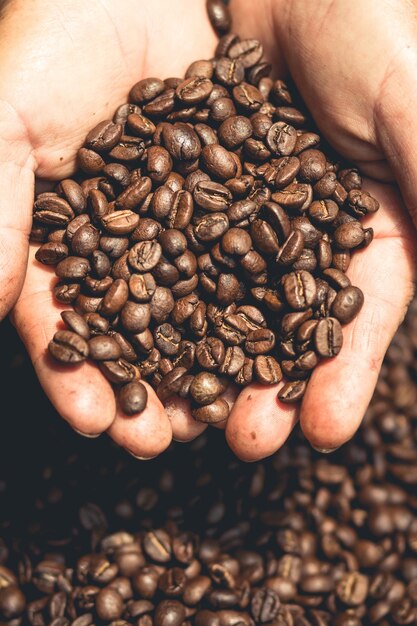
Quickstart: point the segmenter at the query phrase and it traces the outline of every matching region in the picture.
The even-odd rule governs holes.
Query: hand
[[[155,0],[151,3],[134,0],[112,1],[56,0],[11,0],[6,7],[0,28],[0,316],[4,315],[19,296],[26,270],[35,177],[59,180],[74,172],[76,152],[88,131],[101,120],[111,118],[116,108],[126,100],[129,90],[136,81],[148,76],[182,76],[191,60],[211,57],[217,41],[207,19],[204,0]],[[137,456],[150,458],[168,447],[173,435],[182,441],[192,438],[205,428],[193,420],[188,412],[177,410],[170,421],[155,394],[150,389],[148,409],[138,418],[124,419],[117,414],[113,390],[96,367],[88,363],[72,371],[60,367],[47,356],[46,347],[56,329],[62,307],[54,302],[50,290],[55,274],[34,260],[35,245],[30,250],[24,287],[14,309],[13,320],[28,350],[42,385],[57,410],[77,430],[91,437],[108,430],[113,439]]]
[[[264,389],[252,386],[242,392],[233,409],[227,425],[227,438],[232,448],[242,459],[255,460],[273,453],[285,441],[298,418],[306,436],[315,447],[327,450],[336,448],[351,438],[359,425],[372,395],[385,352],[404,315],[413,292],[416,241],[415,230],[402,202],[417,226],[417,117],[415,113],[417,54],[417,23],[415,2],[403,0],[375,2],[371,0],[320,0],[316,2],[301,0],[265,0],[256,4],[259,14],[248,20],[255,4],[251,0],[232,0],[231,9],[236,18],[232,28],[242,36],[259,38],[263,41],[267,58],[274,59],[279,77],[290,71],[320,130],[341,154],[358,164],[363,172],[380,182],[367,180],[365,186],[380,202],[381,210],[364,221],[375,230],[375,238],[369,248],[355,254],[348,271],[349,278],[365,293],[365,305],[357,318],[344,329],[344,345],[338,358],[321,363],[313,374],[300,410],[280,404],[276,399],[276,388]],[[394,188],[380,183],[395,180],[400,187],[403,203]]]

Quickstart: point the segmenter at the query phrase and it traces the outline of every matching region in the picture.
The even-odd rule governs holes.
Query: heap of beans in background
[[[221,396],[231,381],[242,387],[254,381],[267,385],[287,381],[277,396],[284,402],[295,402],[303,396],[309,376],[320,359],[337,356],[342,344],[342,324],[350,323],[363,305],[363,294],[345,275],[352,251],[370,244],[373,229],[361,227],[360,218],[378,209],[378,202],[362,189],[359,172],[331,160],[302,105],[282,81],[269,79],[270,65],[262,60],[263,50],[260,42],[226,33],[219,41],[214,59],[195,61],[188,69],[184,78],[144,78],[131,89],[129,101],[116,111],[113,121],[103,121],[90,131],[78,155],[79,170],[75,178],[61,181],[55,192],[41,193],[35,201],[33,239],[44,242],[35,256],[39,262],[54,265],[59,282],[54,289],[55,298],[74,307],[62,315],[68,329],[56,333],[48,349],[61,363],[76,364],[87,358],[97,361],[106,378],[122,388],[118,398],[125,413],[136,414],[146,406],[147,393],[139,378],[148,379],[162,401],[175,394],[192,400],[194,418],[209,424],[226,420],[230,406]],[[209,14],[220,29],[227,30],[228,23],[222,2],[211,2]]]
[[[186,447],[176,443],[163,457],[146,465],[146,472],[137,472],[137,462],[121,452],[105,438],[91,442],[73,435],[51,410],[38,387],[29,362],[25,367],[5,368],[5,381],[18,377],[26,389],[37,390],[26,399],[32,410],[37,406],[37,420],[29,409],[19,419],[7,420],[0,444],[0,457],[5,466],[0,471],[0,622],[9,626],[83,626],[111,624],[115,626],[242,626],[265,624],[269,626],[393,626],[417,623],[417,308],[416,303],[389,350],[365,424],[353,441],[327,459],[312,450],[297,432],[273,458],[252,465],[239,463],[228,450],[221,433],[213,429]],[[9,444],[16,437],[20,446]]]

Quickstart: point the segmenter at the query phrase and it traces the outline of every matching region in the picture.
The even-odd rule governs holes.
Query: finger
[[[35,249],[32,247],[26,281],[21,295],[14,309],[13,319],[20,336],[25,344],[33,363],[41,384],[58,413],[77,431],[90,436],[98,435],[109,427],[115,416],[115,401],[112,388],[93,364],[86,362],[76,367],[69,368],[60,365],[49,356],[47,347],[61,320],[59,312],[67,308],[53,302],[52,287],[56,279],[51,269],[43,267],[34,260]]]
[[[165,404],[165,410],[171,423],[173,439],[179,442],[187,442],[193,440],[203,432],[207,428],[207,424],[196,421],[191,414],[191,408],[189,400],[178,397],[171,397]]]
[[[124,448],[135,457],[141,460],[147,460],[153,458],[163,452],[170,445],[172,438],[172,430],[170,422],[163,406],[150,386],[145,382],[142,383],[147,387],[148,395],[148,401],[145,410],[141,413],[135,416],[129,417],[123,414],[119,406],[116,411],[116,418],[109,428],[108,433],[118,445]]]
[[[337,358],[323,361],[313,373],[302,404],[300,418],[303,431],[314,447],[326,450],[334,449],[350,439],[360,424],[373,393],[384,356],[390,342],[405,314],[406,308],[412,296],[415,242],[412,226],[404,215],[398,196],[391,188],[386,188],[381,196],[382,186],[368,183],[369,191],[382,200],[380,212],[369,218],[369,224],[375,229],[376,237],[369,247],[354,255],[348,273],[353,284],[358,286],[364,291],[365,303],[358,317],[344,328],[344,344]]]
[[[226,430],[226,437],[230,447],[241,460],[248,461],[256,461],[271,455],[285,442],[297,421],[297,409],[292,405],[285,405],[277,400],[277,394],[283,383],[267,386],[256,384],[251,384],[241,392],[236,401],[229,417]]]
[[[34,188],[34,170],[36,166],[25,127],[18,115],[6,102],[2,101],[0,93],[0,253],[0,321],[16,302],[22,288],[26,269],[28,249],[28,239],[31,226],[31,219]]]

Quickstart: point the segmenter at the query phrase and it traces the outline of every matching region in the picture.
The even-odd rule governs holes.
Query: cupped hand
[[[173,436],[182,440],[193,438],[204,428],[179,406],[170,420],[154,392],[150,388],[148,407],[140,417],[122,418],[117,408],[112,388],[96,367],[88,363],[70,371],[59,366],[48,357],[46,348],[59,323],[62,306],[52,300],[51,289],[55,274],[34,260],[35,246],[29,249],[28,236],[30,231],[35,177],[58,180],[71,175],[75,167],[75,156],[88,131],[100,121],[111,118],[116,108],[126,101],[130,89],[135,82],[147,76],[182,76],[193,59],[211,57],[217,41],[207,18],[204,0],[154,0],[150,3],[139,0],[114,1],[110,0],[33,0],[12,0],[6,5],[0,27],[0,318],[15,303],[13,320],[28,350],[40,381],[58,412],[78,431],[88,436],[95,436],[107,430],[115,441],[139,457],[150,458],[162,452],[169,444]]]
[[[253,385],[242,392],[232,411],[227,428],[227,437],[231,446],[242,459],[255,460],[271,454],[283,444],[298,419],[306,436],[314,446],[325,451],[335,449],[352,437],[359,425],[371,398],[386,349],[404,316],[413,291],[416,244],[417,206],[417,118],[414,107],[417,84],[415,78],[417,66],[417,3],[409,0],[385,0],[377,3],[372,0],[319,0],[313,3],[302,0],[265,0],[262,4],[263,21],[244,19],[254,9],[252,0],[232,0],[232,13],[236,7],[234,27],[240,35],[262,38],[268,58],[273,58],[279,76],[290,73],[322,133],[341,154],[359,165],[362,171],[375,180],[366,180],[365,187],[380,201],[380,211],[365,220],[365,225],[374,228],[375,238],[369,247],[355,254],[347,273],[353,284],[359,286],[365,294],[365,304],[358,317],[344,329],[344,344],[338,358],[322,362],[313,373],[300,409],[279,404],[276,397],[278,387],[265,390]],[[380,182],[397,181],[403,198],[394,188]]]

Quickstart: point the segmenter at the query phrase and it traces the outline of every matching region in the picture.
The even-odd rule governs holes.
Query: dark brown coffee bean
[[[237,112],[235,105],[232,99],[228,97],[224,96],[223,97],[219,97],[214,100],[213,101],[210,106],[210,121],[215,122],[213,123],[219,125],[221,124],[230,117],[235,116]],[[208,142],[210,143],[206,145],[209,145],[213,142]],[[213,143],[218,143],[217,141]]]
[[[208,98],[213,88],[213,84],[209,78],[200,75],[187,78],[179,84],[176,90],[176,95],[178,99],[187,104],[195,104],[200,103]]]
[[[353,320],[362,308],[364,301],[364,297],[362,292],[359,288],[352,286],[347,286],[341,289],[337,294],[333,302],[331,309],[332,315],[339,320],[342,324],[348,324]]]
[[[116,360],[121,357],[121,349],[118,343],[110,336],[101,335],[101,336],[92,337],[88,342],[89,350],[89,356],[94,360],[101,361]]]
[[[121,388],[119,395],[119,402],[124,414],[131,416],[141,413],[146,409],[148,394],[145,386],[140,382],[131,382]]]
[[[232,59],[238,59],[241,61],[245,68],[250,68],[256,65],[261,59],[263,55],[263,48],[259,41],[255,39],[243,39],[245,40],[238,41],[232,44],[228,50],[227,54]]]
[[[191,395],[194,401],[201,405],[211,404],[224,391],[224,387],[217,376],[209,372],[201,372],[195,376],[191,385],[190,390]]]
[[[237,170],[237,165],[231,153],[221,146],[217,144],[205,146],[202,151],[202,158],[204,166],[207,169],[208,173],[221,180],[225,180],[235,177]]]
[[[368,591],[368,578],[364,575],[357,572],[348,572],[339,581],[336,587],[336,593],[341,602],[349,606],[357,606],[362,604],[366,599]]]
[[[272,621],[277,616],[280,605],[280,599],[277,593],[271,589],[261,588],[256,590],[252,597],[251,604],[251,612],[253,617],[257,623],[264,623]]]
[[[297,271],[289,274],[284,277],[283,286],[285,297],[290,307],[297,311],[308,309],[313,304],[316,294],[316,285],[313,277],[308,271]]]
[[[341,326],[337,319],[330,317],[325,319],[320,320],[315,329],[314,338],[315,348],[319,355],[323,357],[331,357],[338,354],[343,344],[343,338]]]
[[[41,263],[47,265],[55,265],[68,256],[68,247],[63,243],[48,243],[43,244],[37,251],[35,255],[36,260]]]
[[[161,258],[162,250],[160,244],[155,241],[143,241],[133,245],[129,252],[128,259],[132,268],[143,273],[147,272],[155,267]]]
[[[252,136],[252,126],[250,120],[243,116],[230,116],[221,124],[218,130],[218,140],[229,150],[234,150],[244,143],[244,141]]]
[[[195,234],[199,240],[205,242],[214,241],[222,237],[229,227],[229,221],[225,213],[215,212],[206,215],[199,220],[195,227]]]
[[[166,321],[174,307],[174,299],[172,291],[165,287],[157,286],[150,302],[150,310],[152,318],[156,323],[162,323]]]
[[[315,222],[319,224],[325,224],[333,222],[336,219],[339,209],[338,205],[332,200],[326,199],[327,200],[314,201],[310,206],[308,210],[310,218]]]
[[[164,183],[168,177],[172,169],[172,159],[168,151],[163,146],[150,146],[147,150],[147,171],[150,178],[157,183]]]
[[[78,214],[82,213],[86,207],[86,197],[80,185],[75,181],[71,179],[66,179],[61,181],[58,187],[58,190],[61,195],[63,195],[75,213]]]
[[[158,78],[147,78],[140,81],[133,86],[130,92],[130,99],[134,102],[139,104],[153,99],[160,95],[164,91],[165,87],[163,81]]]
[[[245,356],[243,351],[240,347],[236,346],[231,346],[226,349],[223,360],[219,368],[219,372],[231,376],[236,376],[243,366],[244,364]]]
[[[275,232],[268,222],[260,219],[257,219],[252,222],[250,231],[251,237],[255,247],[262,252],[268,255],[276,255],[279,249],[279,245],[277,236]]]
[[[62,283],[58,283],[53,289],[54,296],[56,300],[62,303],[68,304],[76,300],[80,293],[80,285],[76,283],[68,283],[70,284]]]
[[[201,152],[201,143],[195,131],[187,124],[179,122],[175,124],[163,124],[162,135],[163,144],[170,154],[172,158],[181,161],[187,161],[197,159]],[[195,78],[188,80],[197,81],[200,79]],[[211,84],[211,80],[207,82]]]
[[[134,333],[139,333],[145,330],[149,325],[151,316],[151,312],[149,304],[142,304],[134,302],[128,300],[122,309],[120,315],[121,322],[126,331]]]
[[[349,250],[358,246],[364,241],[365,234],[363,229],[361,225],[358,221],[355,221],[342,224],[335,230],[334,234],[334,238],[335,242],[339,248]]]
[[[247,353],[254,355],[264,354],[271,351],[275,345],[275,336],[273,332],[266,328],[264,329],[259,329],[250,331],[246,337],[245,346]]]
[[[99,363],[100,370],[107,379],[114,384],[126,384],[135,380],[138,376],[138,372],[136,366],[121,358],[115,361],[105,361]]]
[[[282,374],[280,366],[276,359],[271,356],[258,355],[254,361],[254,372],[257,382],[268,385],[275,384],[281,381],[282,377]]]
[[[156,346],[164,356],[174,356],[178,353],[181,340],[181,335],[171,324],[165,323],[156,327],[154,331],[154,337]]]
[[[82,316],[78,314],[74,311],[69,310],[61,312],[61,317],[70,330],[74,332],[82,337],[87,341],[90,337],[90,331],[87,323]]]
[[[173,197],[171,207],[167,219],[167,227],[182,230],[189,224],[193,213],[193,200],[191,194],[184,190],[180,190],[175,192]]]
[[[200,407],[192,409],[192,415],[196,421],[211,424],[222,422],[226,420],[228,416],[230,411],[228,403],[222,398],[218,398],[213,402]]]
[[[155,610],[154,622],[155,626],[181,626],[185,619],[186,613],[184,605],[177,600],[173,599],[166,600],[162,600],[157,606]]]
[[[265,219],[274,229],[277,235],[280,242],[284,242],[288,238],[290,234],[291,228],[290,220],[282,207],[274,202],[266,202],[264,206],[264,215]]]
[[[376,212],[379,208],[379,204],[377,200],[372,197],[368,192],[355,188],[354,188],[348,192],[348,205],[353,214],[360,218],[361,217],[367,215],[367,214]]]
[[[286,403],[290,403],[297,402],[301,400],[305,392],[306,388],[306,381],[298,380],[286,383],[278,393],[278,398],[281,402]]]
[[[122,125],[109,120],[101,122],[89,132],[86,138],[85,146],[100,153],[110,151],[119,141],[122,135]]]
[[[239,84],[244,80],[245,70],[243,63],[238,59],[231,59],[227,57],[219,57],[216,62],[215,71],[215,76],[218,81],[223,84],[231,87]],[[219,4],[220,0],[218,0]]]
[[[288,156],[293,152],[295,145],[297,136],[294,127],[284,122],[276,122],[271,127],[266,137],[266,142],[271,152],[280,156]]]
[[[48,346],[49,353],[57,360],[66,364],[78,364],[85,360],[89,354],[89,349],[86,340],[81,336],[71,331],[63,330],[61,331],[57,331]]]
[[[202,368],[210,371],[218,369],[223,364],[225,357],[225,350],[223,342],[219,339],[215,337],[208,337],[197,345],[196,354],[197,361]]]

